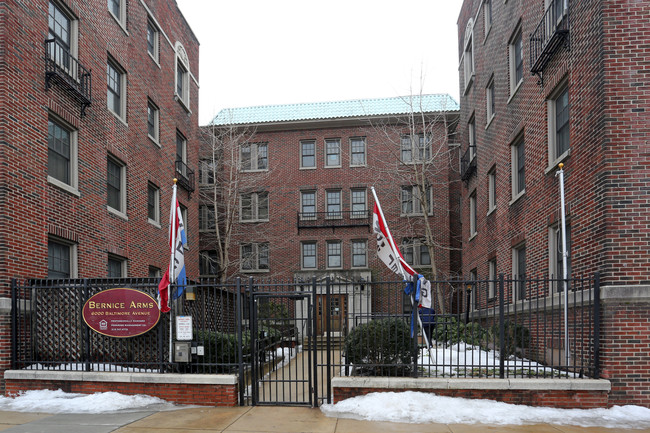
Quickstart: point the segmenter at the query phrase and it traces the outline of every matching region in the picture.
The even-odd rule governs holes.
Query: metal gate
[[[253,405],[297,405],[314,406],[314,383],[312,363],[313,319],[312,293],[306,292],[297,292],[252,292],[250,299],[251,325],[251,388],[249,394]]]

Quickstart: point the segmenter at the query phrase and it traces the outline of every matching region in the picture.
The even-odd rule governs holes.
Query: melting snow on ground
[[[509,404],[490,400],[482,400],[437,396],[433,394],[407,391],[398,393],[392,392],[370,394],[345,400],[333,405],[329,404],[322,405],[321,409],[325,415],[332,417],[407,423],[479,424],[504,425],[544,424],[573,425],[588,427],[624,428],[645,429],[650,428],[650,409],[637,406],[617,406],[607,409],[560,409]]]

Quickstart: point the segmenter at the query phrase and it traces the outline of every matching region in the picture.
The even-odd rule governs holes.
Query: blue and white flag
[[[181,210],[176,195],[176,183],[174,183],[173,190],[170,213],[170,263],[167,270],[159,283],[159,305],[161,312],[166,312],[170,311],[170,299],[176,299],[183,295],[187,282],[184,259],[184,247],[187,243],[186,234]],[[176,288],[170,297],[171,283],[175,283]]]

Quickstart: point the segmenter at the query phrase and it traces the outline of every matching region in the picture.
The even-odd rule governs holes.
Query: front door
[[[345,327],[347,314],[347,295],[343,294],[329,294],[329,332],[336,333],[340,333],[345,331]],[[317,335],[323,335],[328,326],[328,319],[326,315],[327,307],[327,295],[318,295],[317,302],[318,302],[317,319]]]

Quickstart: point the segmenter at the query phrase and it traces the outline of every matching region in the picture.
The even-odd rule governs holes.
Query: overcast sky
[[[424,75],[423,93],[448,93],[458,101],[457,20],[462,0],[404,0],[400,2],[381,0],[332,0],[325,2],[309,0],[236,0],[176,0],[179,6],[200,42],[200,125],[207,124],[221,109],[248,106],[399,96],[419,92],[421,70]]]

